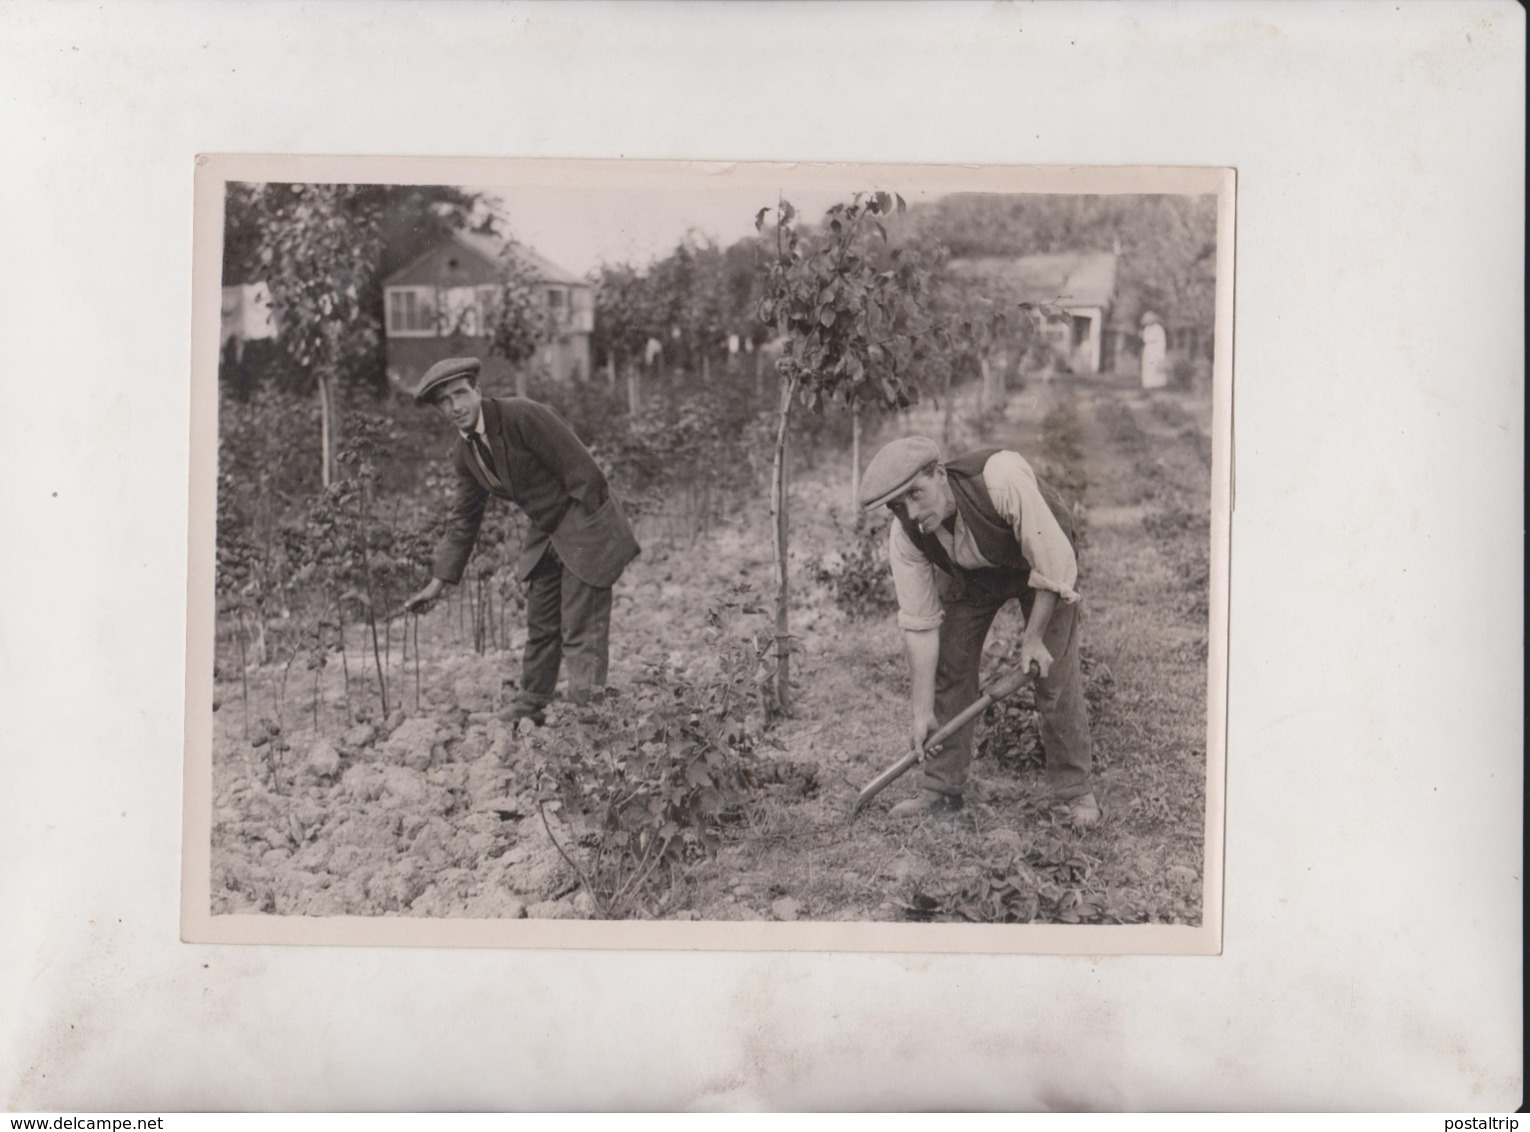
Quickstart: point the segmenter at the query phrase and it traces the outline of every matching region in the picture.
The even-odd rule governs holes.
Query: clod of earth
[[[349,728],[343,732],[340,738],[340,745],[351,750],[359,750],[371,745],[376,735],[376,730],[370,723],[359,723]]]
[[[789,897],[782,897],[772,902],[771,908],[773,914],[777,920],[790,922],[797,920],[800,908],[799,901]]]
[[[341,766],[340,754],[328,740],[319,739],[310,746],[307,753],[306,762],[308,769],[316,776],[322,778],[330,778],[339,773]]]
[[[398,762],[409,768],[423,769],[431,764],[443,735],[442,731],[434,719],[422,717],[404,720],[379,747],[380,753],[388,760]]]

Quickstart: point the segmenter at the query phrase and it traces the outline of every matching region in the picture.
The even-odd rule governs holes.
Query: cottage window
[[[563,307],[564,296],[563,291],[556,289],[549,289],[547,293],[547,302],[549,307],[555,310]]]
[[[437,332],[435,289],[431,287],[391,287],[387,289],[386,315],[386,329],[389,337],[420,337],[435,336]]]

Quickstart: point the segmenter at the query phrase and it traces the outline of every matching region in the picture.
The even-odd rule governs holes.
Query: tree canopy
[[[1116,321],[1133,327],[1143,310],[1153,309],[1168,319],[1211,325],[1214,317],[1216,229],[1216,197],[1209,195],[1118,195],[953,194],[910,213],[957,257],[1098,251],[1119,253]]]

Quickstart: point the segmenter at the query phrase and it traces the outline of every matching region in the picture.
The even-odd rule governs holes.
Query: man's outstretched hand
[[[441,595],[446,588],[446,584],[439,578],[433,578],[424,587],[406,600],[402,608],[404,612],[419,613],[427,612],[434,603]]]

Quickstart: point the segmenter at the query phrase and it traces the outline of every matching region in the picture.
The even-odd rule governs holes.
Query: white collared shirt
[[[1055,592],[1065,604],[1077,603],[1077,560],[1072,546],[1042,495],[1033,469],[1017,452],[999,451],[989,458],[983,469],[983,481],[997,513],[1011,525],[1024,558],[1031,564],[1030,587]],[[919,631],[937,628],[945,617],[937,587],[936,570],[896,519],[890,523],[889,556],[899,608],[898,625],[905,630]],[[954,565],[971,569],[994,566],[980,552],[976,538],[957,512],[954,533],[940,526],[934,534]]]

